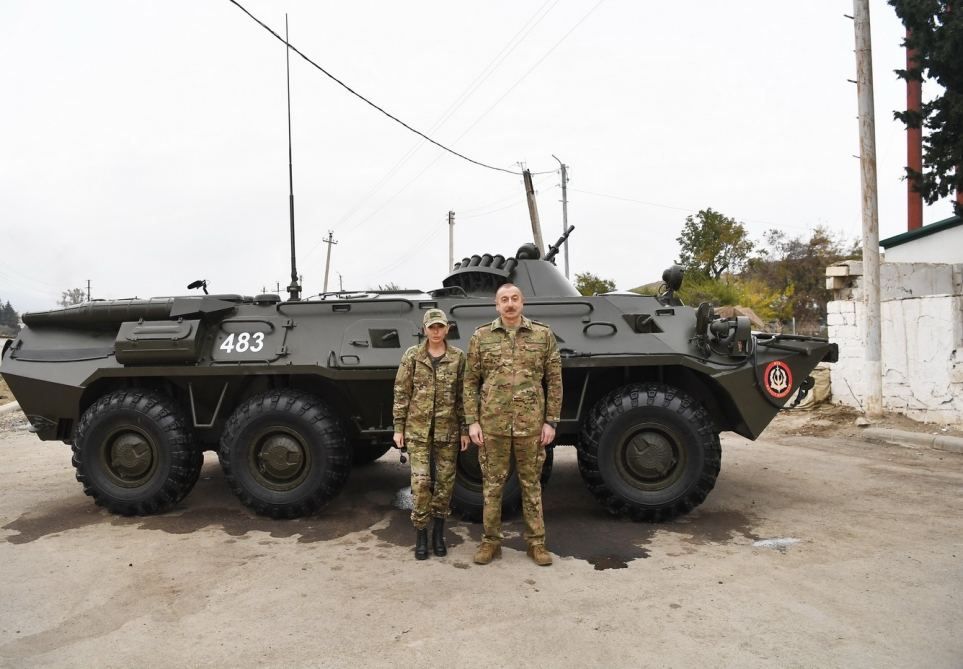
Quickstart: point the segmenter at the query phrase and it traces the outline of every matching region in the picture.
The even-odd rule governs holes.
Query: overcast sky
[[[556,170],[555,154],[570,166],[571,273],[589,271],[614,280],[622,290],[655,280],[678,255],[677,238],[686,215],[709,206],[745,223],[755,239],[772,226],[800,236],[821,224],[854,239],[860,232],[857,106],[850,2],[639,2],[634,0],[442,2],[330,2],[243,0],[250,11],[282,34],[287,10],[292,44],[380,106],[474,159],[509,169]],[[213,292],[253,294],[289,281],[287,141],[284,46],[227,0],[44,2],[7,0],[0,5],[0,171],[0,296],[21,311],[53,308],[63,289],[91,284],[94,298],[184,294],[190,280],[206,278]],[[443,153],[350,95],[295,55],[291,75],[298,266],[308,294],[321,292],[327,230],[334,230],[330,288],[365,289],[389,282],[423,290],[441,286],[448,260],[447,211],[456,211],[455,258],[486,252],[510,255],[532,237],[520,177],[479,167]],[[871,3],[876,96],[881,238],[905,231],[905,134],[891,112],[904,106],[905,88],[891,71],[904,64],[900,22],[883,1]],[[545,241],[554,241],[561,229],[559,177],[553,172],[535,177]],[[924,212],[927,224],[951,215],[947,200]]]

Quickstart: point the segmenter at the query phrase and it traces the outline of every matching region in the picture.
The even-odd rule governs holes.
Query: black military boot
[[[444,518],[435,518],[432,530],[432,537],[433,551],[436,556],[447,556],[447,550],[444,539]]]
[[[417,529],[417,534],[415,550],[415,558],[418,560],[424,560],[428,558],[428,543],[427,528]]]

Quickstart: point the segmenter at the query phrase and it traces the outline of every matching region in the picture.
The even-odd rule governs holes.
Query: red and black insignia
[[[777,360],[768,364],[763,375],[764,386],[767,392],[773,397],[779,399],[787,397],[792,390],[793,386],[792,373],[788,365],[784,361]]]

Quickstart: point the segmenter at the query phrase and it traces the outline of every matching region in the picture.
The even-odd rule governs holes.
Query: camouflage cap
[[[435,308],[436,309],[430,309],[425,312],[423,319],[424,326],[428,327],[436,323],[448,326],[449,322],[443,310]]]

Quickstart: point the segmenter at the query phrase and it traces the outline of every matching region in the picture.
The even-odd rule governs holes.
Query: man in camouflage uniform
[[[496,293],[496,309],[499,315],[495,320],[476,329],[470,341],[464,381],[465,422],[469,424],[469,437],[478,447],[483,480],[484,510],[483,514],[484,538],[473,560],[484,565],[500,554],[502,493],[510,468],[510,458],[514,456],[521,492],[528,555],[540,566],[551,565],[552,559],[545,546],[540,477],[545,457],[545,447],[553,442],[560,415],[562,395],[561,362],[556,340],[549,326],[522,317],[524,297],[517,286],[504,283]]]
[[[465,450],[469,442],[464,421],[462,393],[465,356],[463,351],[447,344],[445,338],[449,329],[447,317],[441,309],[430,309],[425,312],[423,322],[426,339],[424,343],[410,347],[403,356],[395,379],[393,413],[394,431],[393,440],[397,448],[407,447],[411,462],[411,486],[413,501],[411,519],[417,531],[415,557],[420,560],[428,558],[427,526],[429,517],[433,517],[432,540],[434,553],[440,557],[447,554],[444,538],[444,524],[452,495],[458,449]],[[430,463],[433,458],[435,466],[435,486],[432,494]]]

